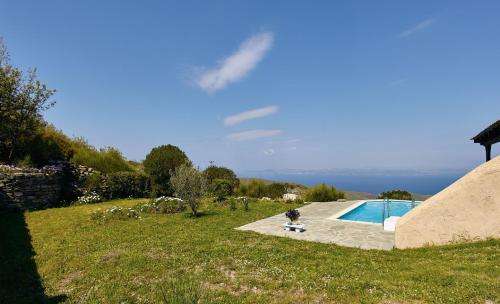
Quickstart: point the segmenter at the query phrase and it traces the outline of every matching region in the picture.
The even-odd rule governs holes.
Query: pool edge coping
[[[332,220],[345,222],[372,225],[383,225],[383,223],[366,222],[362,221],[354,221],[350,220],[340,219],[340,217],[355,209],[363,204],[367,202],[372,202],[374,201],[383,202],[386,200],[382,199],[367,199],[353,204],[349,206],[329,217],[327,217],[327,219]],[[408,202],[408,200],[402,200],[392,199],[389,201],[402,202]],[[414,201],[421,204],[424,201]],[[404,215],[400,217],[404,217]]]

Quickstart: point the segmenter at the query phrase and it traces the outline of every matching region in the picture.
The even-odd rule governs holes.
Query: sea
[[[376,194],[386,191],[397,189],[405,190],[414,193],[429,195],[435,194],[442,190],[460,178],[463,174],[459,173],[441,174],[411,175],[404,176],[404,175],[393,176],[383,175],[365,175],[325,174],[311,174],[309,173],[295,174],[264,172],[253,172],[251,177],[260,178],[268,180],[286,182],[294,182],[302,184],[306,186],[311,186],[323,183],[333,185],[338,189],[349,191],[366,192]]]

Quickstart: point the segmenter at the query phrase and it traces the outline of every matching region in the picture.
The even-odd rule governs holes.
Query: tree
[[[389,191],[383,192],[379,194],[378,199],[382,199],[387,198],[391,199],[404,200],[412,200],[412,195],[410,192],[403,190],[393,190]]]
[[[211,194],[216,196],[220,198],[234,194],[234,190],[239,184],[239,180],[236,175],[231,169],[224,167],[211,164],[211,165],[204,170],[203,173],[207,181],[208,186],[208,190]]]
[[[25,74],[19,69],[11,65],[8,52],[0,37],[0,148],[0,159],[11,163],[17,157],[22,157],[17,151],[21,152],[24,145],[28,143],[35,135],[39,126],[43,124],[42,112],[54,106],[55,102],[48,102],[49,98],[54,94],[55,90],[49,89],[37,79],[36,73],[36,69],[31,69]]]
[[[189,164],[182,164],[176,168],[170,179],[170,183],[174,191],[176,197],[181,198],[184,202],[188,203],[194,217],[198,217],[198,210],[200,199],[204,195],[206,187],[206,181],[203,174]]]
[[[185,164],[191,164],[190,161],[184,152],[177,147],[172,145],[163,145],[158,147],[153,148],[147,156],[143,163],[145,172],[151,178],[151,185],[154,195],[158,196],[161,195],[172,195],[173,191],[169,183],[171,177],[171,173],[175,171],[178,166]]]

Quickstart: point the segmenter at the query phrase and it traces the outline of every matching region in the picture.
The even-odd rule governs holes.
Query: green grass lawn
[[[496,240],[466,244],[413,250],[371,251],[262,235],[232,229],[250,222],[285,211],[292,205],[272,202],[258,202],[251,204],[248,212],[213,206],[203,208],[203,216],[194,219],[185,214],[166,215],[142,214],[142,220],[116,221],[99,224],[89,218],[93,210],[114,205],[131,206],[145,200],[122,200],[98,204],[55,209],[18,214],[0,215],[0,303],[140,303],[158,303],[162,296],[162,290],[168,296],[201,296],[201,303],[483,303],[487,300],[500,302],[500,241]]]

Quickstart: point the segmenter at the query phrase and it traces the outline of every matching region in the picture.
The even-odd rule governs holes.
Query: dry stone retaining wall
[[[7,210],[12,210],[16,209],[25,210],[31,210],[42,209],[55,206],[59,206],[62,202],[74,200],[77,196],[81,194],[83,185],[87,176],[92,173],[92,169],[82,166],[66,163],[57,163],[40,169],[34,168],[21,168],[10,166],[0,165],[0,209]]]

